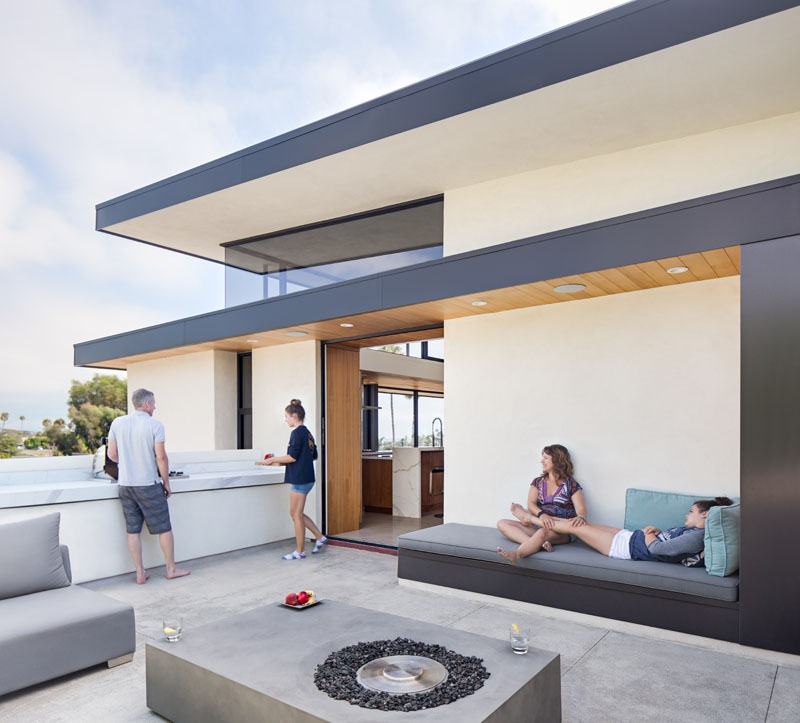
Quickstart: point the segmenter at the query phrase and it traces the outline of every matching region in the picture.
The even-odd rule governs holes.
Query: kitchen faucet
[[[441,418],[437,417],[432,420],[432,435],[431,433],[433,447],[439,446],[443,447],[443,423]],[[439,445],[436,444],[435,425],[435,421],[439,421],[440,426],[439,439]]]

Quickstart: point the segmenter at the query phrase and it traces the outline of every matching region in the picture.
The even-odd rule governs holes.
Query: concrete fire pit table
[[[275,603],[186,631],[178,643],[158,642],[146,644],[147,707],[174,722],[222,721],[229,723],[260,720],[299,723],[314,721],[389,721],[450,721],[461,723],[476,721],[557,723],[561,718],[559,654],[531,648],[527,655],[514,655],[508,642],[327,600],[303,610],[292,610]],[[352,644],[399,637],[443,646],[462,655],[480,657],[490,676],[475,693],[443,706],[412,712],[386,711],[367,709],[331,698],[315,686],[314,671],[332,653]]]

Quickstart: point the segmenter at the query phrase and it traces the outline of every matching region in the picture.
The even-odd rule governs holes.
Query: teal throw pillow
[[[705,545],[705,565],[708,573],[717,576],[727,576],[733,574],[739,569],[740,552],[740,503],[729,506],[717,506],[710,509],[706,520],[704,541]]]

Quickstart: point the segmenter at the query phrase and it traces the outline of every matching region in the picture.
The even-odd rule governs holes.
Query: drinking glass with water
[[[167,641],[170,642],[176,642],[182,639],[182,617],[173,617],[175,618],[164,619],[163,621],[162,628]]]
[[[528,651],[530,632],[527,626],[521,625],[514,623],[509,628],[509,636],[513,653],[521,655],[526,654]]]

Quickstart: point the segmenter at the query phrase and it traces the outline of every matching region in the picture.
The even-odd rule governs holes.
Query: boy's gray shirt
[[[165,442],[165,430],[163,424],[143,411],[137,410],[130,414],[114,419],[109,430],[109,439],[116,442],[118,454],[119,484],[125,486],[145,486],[154,484],[160,478],[155,457],[155,443]]]

